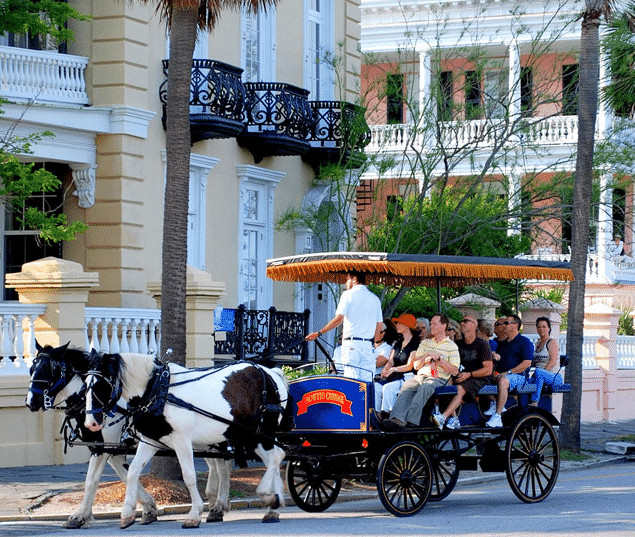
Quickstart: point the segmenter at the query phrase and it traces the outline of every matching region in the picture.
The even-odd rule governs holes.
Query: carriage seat
[[[527,383],[510,391],[510,395],[530,394],[535,393],[536,389],[535,384]],[[437,388],[435,391],[435,395],[439,396],[450,395],[455,395],[457,392],[457,387],[454,385],[447,385]],[[498,385],[485,385],[479,390],[478,395],[498,395]]]

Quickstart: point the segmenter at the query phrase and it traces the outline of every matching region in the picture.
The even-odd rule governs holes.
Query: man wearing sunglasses
[[[509,315],[504,322],[506,340],[500,341],[497,350],[500,359],[496,365],[496,370],[500,375],[498,379],[498,393],[496,411],[487,422],[485,426],[494,428],[503,426],[501,416],[508,398],[509,391],[524,384],[527,380],[525,372],[530,367],[533,360],[534,349],[530,340],[519,333],[522,323],[521,319],[516,315]]]

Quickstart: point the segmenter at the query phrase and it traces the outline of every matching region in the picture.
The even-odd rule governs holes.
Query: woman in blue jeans
[[[550,338],[551,327],[550,320],[546,317],[539,317],[536,321],[536,326],[539,337],[537,341],[534,356],[534,361],[535,371],[531,381],[536,384],[536,392],[531,395],[531,404],[535,406],[538,402],[544,384],[556,388],[563,384],[563,380],[559,372],[559,347],[558,342],[554,339]]]

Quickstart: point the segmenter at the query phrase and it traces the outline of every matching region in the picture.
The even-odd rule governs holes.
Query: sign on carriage
[[[322,376],[320,377],[306,377],[290,382],[289,391],[295,403],[295,430],[326,431],[368,431],[368,384],[358,380],[341,377]]]

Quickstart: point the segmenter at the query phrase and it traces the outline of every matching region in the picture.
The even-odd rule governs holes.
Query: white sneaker
[[[434,412],[432,415],[432,419],[439,429],[443,429],[446,419],[442,414],[438,412]]]
[[[487,421],[486,426],[492,428],[499,428],[503,427],[502,419],[500,414],[494,413],[491,418]]]
[[[456,429],[460,428],[461,425],[459,419],[455,416],[451,416],[447,421],[445,425],[446,428],[451,429]]]
[[[484,416],[492,416],[496,411],[496,401],[490,401],[490,407],[485,411],[483,413]]]

